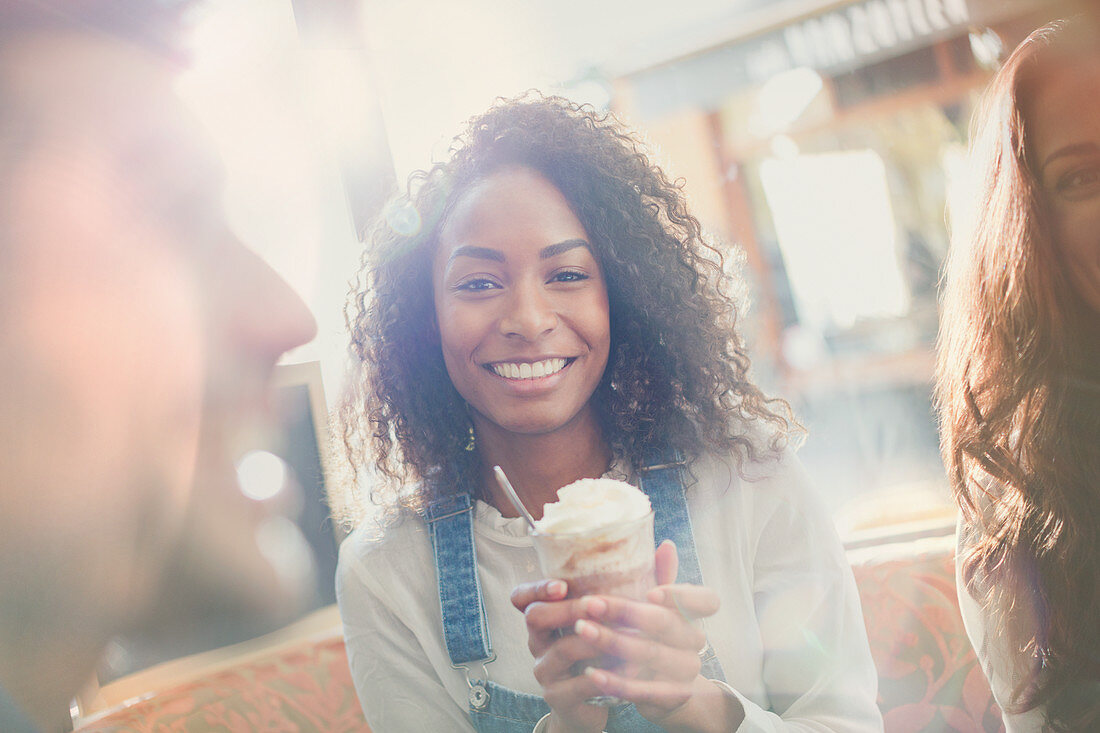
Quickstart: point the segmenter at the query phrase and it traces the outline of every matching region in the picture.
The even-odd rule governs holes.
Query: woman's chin
[[[524,437],[529,438],[574,435],[578,432],[584,432],[587,425],[595,425],[589,411],[582,407],[580,410],[533,410],[524,414],[495,415],[487,418],[488,422],[492,423],[492,432],[499,432],[504,437]]]

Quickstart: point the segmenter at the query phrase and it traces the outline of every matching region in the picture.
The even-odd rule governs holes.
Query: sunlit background
[[[442,2],[292,2],[288,0],[226,0],[201,6],[195,18],[194,64],[180,87],[221,148],[228,175],[227,205],[236,230],[289,280],[317,314],[321,334],[287,359],[319,361],[330,407],[341,394],[347,357],[342,306],[360,254],[360,235],[409,173],[442,158],[463,121],[487,108],[495,98],[538,88],[614,111],[645,136],[660,163],[685,180],[695,211],[717,243],[742,248],[752,304],[746,324],[760,384],[791,401],[810,433],[801,454],[846,537],[905,521],[949,525],[950,512],[929,397],[936,326],[936,284],[949,241],[945,209],[961,181],[967,125],[978,94],[1002,54],[1043,18],[1047,4],[1034,0],[866,0],[851,2],[698,0],[676,5],[568,0]]]

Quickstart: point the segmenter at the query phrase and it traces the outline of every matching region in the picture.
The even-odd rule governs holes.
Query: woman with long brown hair
[[[939,358],[937,397],[943,432],[943,452],[961,514],[957,568],[960,601],[969,634],[1005,715],[1008,730],[1096,730],[1100,723],[1100,345],[1100,36],[1095,19],[1081,17],[1039,28],[1014,51],[993,80],[975,122],[972,136],[977,212],[966,236],[955,242],[948,267]]]

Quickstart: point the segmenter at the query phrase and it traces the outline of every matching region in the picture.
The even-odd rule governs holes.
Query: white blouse
[[[692,465],[687,496],[704,582],[720,595],[721,610],[705,624],[709,639],[747,716],[738,731],[882,731],[882,718],[876,704],[877,681],[854,580],[829,515],[810,488],[807,474],[789,451],[779,459],[746,465],[747,482],[739,477],[732,459],[704,458]],[[361,526],[341,545],[336,587],[352,674],[367,721],[374,731],[474,731],[467,716],[469,688],[463,671],[452,668],[445,647],[431,544],[425,523],[418,516],[406,516],[380,534]],[[495,661],[474,673],[517,691],[539,695],[523,617],[509,602],[510,591],[518,584],[540,578],[536,556],[522,518],[503,518],[495,508],[477,501],[474,520],[478,565]]]
[[[995,700],[1000,708],[1007,733],[1039,733],[1045,730],[1045,712],[1041,706],[1026,712],[1015,714],[1005,712],[1006,706],[1010,706],[1012,692],[1022,680],[1021,676],[1031,661],[1010,648],[1004,628],[1004,619],[973,597],[967,588],[961,572],[962,564],[961,559],[967,550],[966,541],[968,532],[960,518],[956,531],[956,587],[963,623],[980,665],[988,680]],[[1016,615],[1018,623],[1027,623],[1027,617],[1032,617],[1021,602]]]

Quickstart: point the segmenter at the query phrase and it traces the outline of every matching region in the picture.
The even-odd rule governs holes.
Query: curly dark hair
[[[612,452],[637,466],[651,449],[670,446],[693,458],[706,449],[732,452],[742,459],[780,450],[795,426],[786,402],[766,398],[748,378],[749,359],[736,327],[739,315],[721,253],[703,239],[699,222],[688,212],[681,182],[672,182],[647,156],[640,141],[612,117],[560,98],[529,94],[513,100],[500,100],[455,139],[449,160],[410,177],[407,195],[391,204],[371,235],[346,311],[355,361],[349,394],[342,407],[345,447],[354,469],[372,463],[382,479],[371,492],[375,504],[417,507],[434,495],[464,485],[476,493],[477,453],[465,450],[470,422],[465,403],[450,381],[443,361],[432,296],[431,266],[441,226],[457,199],[474,183],[506,167],[526,167],[537,171],[562,192],[591,239],[591,246],[606,279],[610,305],[611,346],[607,370],[591,399]],[[769,426],[769,440],[753,440],[745,428],[751,422]]]

